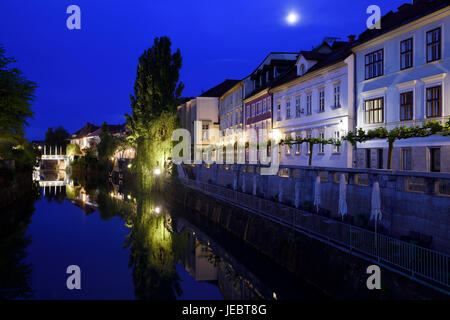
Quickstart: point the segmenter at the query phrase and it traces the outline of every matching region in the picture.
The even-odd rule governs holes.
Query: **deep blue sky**
[[[19,60],[18,66],[28,78],[39,84],[33,109],[36,113],[27,130],[27,138],[32,139],[42,139],[47,128],[62,125],[71,133],[83,126],[88,121],[99,125],[104,121],[111,123],[124,123],[123,113],[130,113],[129,96],[132,92],[138,58],[153,42],[154,37],[166,35],[170,37],[174,48],[180,48],[183,58],[181,79],[185,84],[184,96],[195,96],[226,79],[240,79],[250,74],[270,51],[294,51],[307,50],[320,43],[324,36],[333,36],[345,39],[350,34],[358,34],[364,30],[367,18],[366,9],[369,5],[378,4],[384,14],[411,0],[258,0],[157,0],[0,0],[0,41],[6,48],[7,54]],[[81,30],[67,30],[66,25],[66,9],[71,3],[81,7]],[[290,26],[285,23],[285,17],[290,10],[296,10],[301,17],[298,25]]]

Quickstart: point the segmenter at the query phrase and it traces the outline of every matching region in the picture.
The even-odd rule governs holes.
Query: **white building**
[[[320,46],[310,51],[302,51],[298,56],[295,67],[287,75],[276,82],[270,91],[273,95],[273,125],[274,135],[280,138],[314,137],[339,139],[353,128],[353,107],[354,95],[353,86],[354,59],[347,42],[337,41],[328,42],[324,41]],[[345,142],[339,147],[332,145],[315,145],[313,151],[312,166],[341,167],[352,167],[352,157],[351,146]],[[309,146],[306,143],[281,147],[280,165],[309,166]]]
[[[399,126],[420,126],[427,120],[447,121],[450,115],[450,79],[449,75],[450,65],[450,7],[448,1],[438,0],[430,1],[420,0],[410,4],[401,5],[395,13],[390,13],[381,18],[381,30],[368,30],[359,36],[352,49],[356,57],[357,127],[368,130],[383,126],[389,130]],[[439,136],[401,140],[395,141],[392,165],[392,170],[436,171],[450,172],[450,139]],[[386,140],[372,140],[358,146],[357,157],[357,167],[362,168],[387,169],[388,146]]]

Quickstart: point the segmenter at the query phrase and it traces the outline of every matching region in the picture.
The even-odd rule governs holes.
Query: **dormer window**
[[[301,76],[305,74],[305,65],[303,64],[301,64],[298,71],[298,74]]]

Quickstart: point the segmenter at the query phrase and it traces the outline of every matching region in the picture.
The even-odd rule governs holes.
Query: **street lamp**
[[[158,168],[157,167],[154,171],[154,173],[157,177],[158,176],[161,174],[161,170]]]
[[[156,206],[158,207],[155,207],[155,213],[158,214],[160,213],[160,207]]]

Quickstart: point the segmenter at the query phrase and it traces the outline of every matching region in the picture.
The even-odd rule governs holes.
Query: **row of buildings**
[[[340,139],[348,132],[360,128],[368,130],[383,126],[390,129],[400,126],[418,126],[429,120],[436,120],[444,123],[450,118],[450,80],[448,75],[450,68],[450,5],[448,0],[415,0],[411,3],[402,5],[394,12],[390,12],[381,18],[381,29],[369,29],[358,36],[349,36],[345,42],[335,38],[325,38],[319,46],[307,51],[270,53],[253,72],[242,80],[227,80],[196,98],[186,99],[178,108],[182,128],[194,132],[194,121],[202,121],[202,144],[219,143],[211,137],[208,129],[215,128],[220,130],[222,140],[236,141],[236,129],[243,129],[244,133],[251,129],[267,129],[272,137],[282,138],[315,137]],[[440,136],[396,140],[391,169],[439,172],[450,172],[450,143],[450,139]],[[387,141],[374,139],[353,147],[345,142],[339,147],[332,145],[314,145],[313,164],[318,166],[387,169]],[[282,147],[280,165],[299,166],[308,166],[309,150],[304,144]]]

